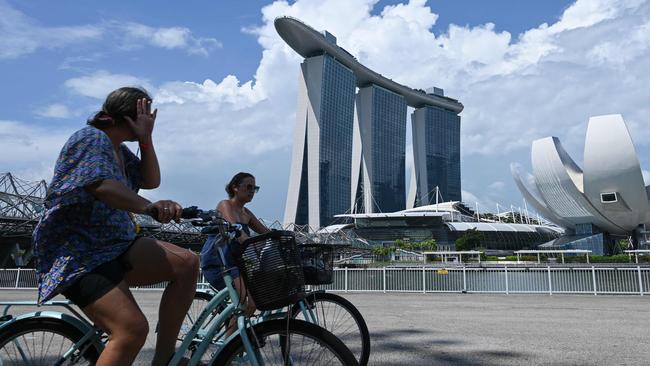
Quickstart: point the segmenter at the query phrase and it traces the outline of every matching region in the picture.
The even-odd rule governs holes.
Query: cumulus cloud
[[[488,189],[493,190],[501,190],[505,187],[505,183],[502,181],[495,181],[487,186]]]
[[[35,52],[40,49],[51,49],[67,47],[76,44],[116,38],[119,44],[126,45],[131,48],[145,44],[152,47],[183,50],[189,54],[206,56],[213,50],[222,46],[218,40],[208,37],[197,37],[189,28],[180,26],[164,27],[153,27],[138,23],[117,21],[105,22],[99,24],[58,27],[54,27],[43,25],[13,7],[4,0],[0,0],[0,58],[16,58]]]
[[[36,111],[37,115],[42,117],[60,119],[68,118],[72,116],[72,113],[66,105],[55,103],[56,104],[51,104],[47,106],[42,109]]]
[[[53,49],[71,45],[77,43],[100,39],[102,35],[102,31],[100,27],[90,25],[59,27],[45,27],[40,25],[26,15],[12,7],[4,1],[0,0],[0,59],[5,58],[16,58],[33,52],[41,48]]]
[[[140,86],[150,91],[154,89],[146,79],[142,79],[128,74],[113,74],[105,70],[99,70],[91,74],[69,79],[65,81],[64,85],[74,93],[84,96],[102,100],[106,97],[108,93],[122,86]]]
[[[22,179],[33,181],[52,178],[54,164],[60,150],[72,131],[68,128],[62,127],[54,130],[33,125],[20,121],[0,120],[0,140],[2,144],[3,151],[10,151],[12,154],[0,154],[0,166],[2,170],[11,172]]]
[[[192,34],[191,30],[185,27],[178,27],[156,28],[136,23],[127,23],[123,24],[116,24],[117,27],[122,28],[130,45],[133,46],[143,41],[150,45],[167,49],[180,49],[185,50],[190,54],[194,54],[207,56],[211,50],[222,47],[222,44],[217,40],[213,38],[208,38],[196,37]]]

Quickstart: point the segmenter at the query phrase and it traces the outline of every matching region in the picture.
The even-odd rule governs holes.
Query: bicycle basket
[[[246,249],[239,255],[235,255],[235,259],[247,286],[255,302],[257,308],[262,311],[278,309],[295,303],[305,296],[304,280],[300,258],[293,233],[289,231],[272,231],[268,233],[247,239],[242,247]]]
[[[306,285],[316,285],[331,284],[333,281],[333,270],[334,250],[332,245],[322,244],[304,244],[299,247],[301,254],[303,270]]]

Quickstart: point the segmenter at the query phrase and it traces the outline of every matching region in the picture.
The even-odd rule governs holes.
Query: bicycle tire
[[[316,310],[317,315],[324,317],[331,315],[335,318],[329,321],[321,321],[319,325],[332,333],[344,342],[350,349],[358,360],[360,366],[366,366],[369,359],[371,343],[369,333],[366,322],[361,314],[355,306],[349,301],[343,297],[332,293],[322,292],[314,292],[308,294],[305,299],[313,310],[318,304],[330,303],[342,309],[353,319],[357,326],[358,330],[358,334],[350,334],[350,331],[345,331],[350,327],[349,320],[345,315],[336,310],[332,311],[328,310]],[[294,304],[291,315],[294,318],[302,316],[300,306]],[[353,340],[360,336],[360,346],[357,346]],[[339,325],[346,329],[337,329]]]
[[[256,347],[256,351],[261,355],[265,365],[284,365],[284,359],[285,353],[280,340],[288,337],[291,341],[290,350],[291,366],[316,365],[334,366],[338,365],[353,366],[359,366],[353,353],[338,338],[328,331],[314,324],[298,320],[276,319],[259,323],[247,330],[249,337]],[[244,357],[245,351],[241,337],[236,337],[229,341],[211,362],[210,365],[219,366],[233,365],[239,358]],[[297,345],[305,346],[310,340],[314,342],[314,346],[318,351],[311,350],[307,352],[296,352]],[[323,351],[329,353],[329,357],[322,355]]]
[[[186,335],[194,324],[196,320],[203,310],[207,304],[214,296],[203,291],[196,291],[194,295],[192,304],[190,305],[181,325],[180,332],[179,330],[178,340],[181,341],[185,338]],[[156,328],[158,328],[158,323]]]
[[[72,358],[64,362],[60,357],[84,336],[83,332],[73,325],[63,320],[54,318],[26,318],[14,322],[5,326],[0,329],[0,364],[5,366],[30,364],[24,357],[34,357],[38,355],[39,359],[30,359],[32,365],[95,365],[101,351],[91,343],[85,344],[82,352],[76,351]],[[40,350],[34,349],[37,344],[35,340],[41,338],[45,341],[38,346],[47,346],[47,350]],[[58,345],[53,339],[55,335],[63,337]],[[49,351],[53,347],[51,354],[44,355],[42,351]],[[47,333],[51,334],[48,340],[45,340]],[[26,341],[30,344],[21,347]]]
[[[215,294],[204,291],[198,290],[195,293],[193,302],[185,318],[178,338],[182,341],[193,325],[195,321],[205,308],[206,305],[214,298]],[[214,318],[224,311],[226,306],[222,303],[213,310],[206,320],[202,328],[208,326]],[[200,360],[201,362],[206,363],[210,360],[218,348],[216,347],[210,346]],[[193,356],[200,342],[196,341],[190,345],[190,355]],[[195,313],[192,317],[188,313],[194,309]],[[222,328],[223,328],[227,325],[223,323]]]

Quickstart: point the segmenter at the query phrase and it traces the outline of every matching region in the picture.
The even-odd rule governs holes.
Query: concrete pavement
[[[650,365],[650,296],[537,295],[380,293],[339,293],[356,305],[364,316],[371,334],[372,350],[369,365],[469,365]],[[154,330],[161,291],[136,291],[135,295]],[[0,300],[36,299],[34,290],[0,290]],[[151,358],[155,336],[152,332],[136,364],[147,365]]]

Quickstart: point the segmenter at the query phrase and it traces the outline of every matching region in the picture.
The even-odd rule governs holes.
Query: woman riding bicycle
[[[97,325],[109,334],[109,342],[97,361],[97,365],[127,365],[133,362],[146,340],[148,329],[148,322],[132,295],[129,286],[143,286],[165,281],[169,282],[162,296],[159,311],[159,327],[153,365],[165,365],[174,352],[176,339],[185,314],[192,301],[198,272],[198,258],[190,251],[166,242],[149,238],[136,237],[135,226],[129,213],[154,215],[157,220],[164,223],[179,219],[183,208],[172,200],[163,200],[152,203],[136,193],[138,189],[156,189],[160,183],[160,171],[151,136],[158,110],[151,112],[151,97],[140,88],[124,87],[111,92],[104,103],[101,111],[88,120],[88,125],[71,136],[60,153],[44,204],[46,209],[33,234],[39,283],[39,303],[43,303],[60,293],[77,305]],[[123,142],[138,141],[141,159],[135,156]]]
[[[233,246],[238,245],[246,237],[250,236],[250,228],[259,235],[270,231],[245,205],[253,200],[254,194],[258,192],[259,188],[256,184],[254,176],[250,173],[240,172],[235,175],[227,185],[225,189],[229,198],[218,202],[217,210],[225,220],[231,223],[237,223],[242,225],[243,236],[236,241],[232,241],[224,246],[224,255],[227,262],[223,264],[214,246],[218,245],[218,238],[213,236],[207,240],[201,252],[201,266],[205,279],[216,289],[221,289],[226,286],[223,279],[223,267],[232,268],[230,273],[234,280],[234,285],[240,295],[241,301],[245,301],[247,314],[252,315],[255,311],[255,305],[247,290],[238,270],[235,266],[231,253]]]

